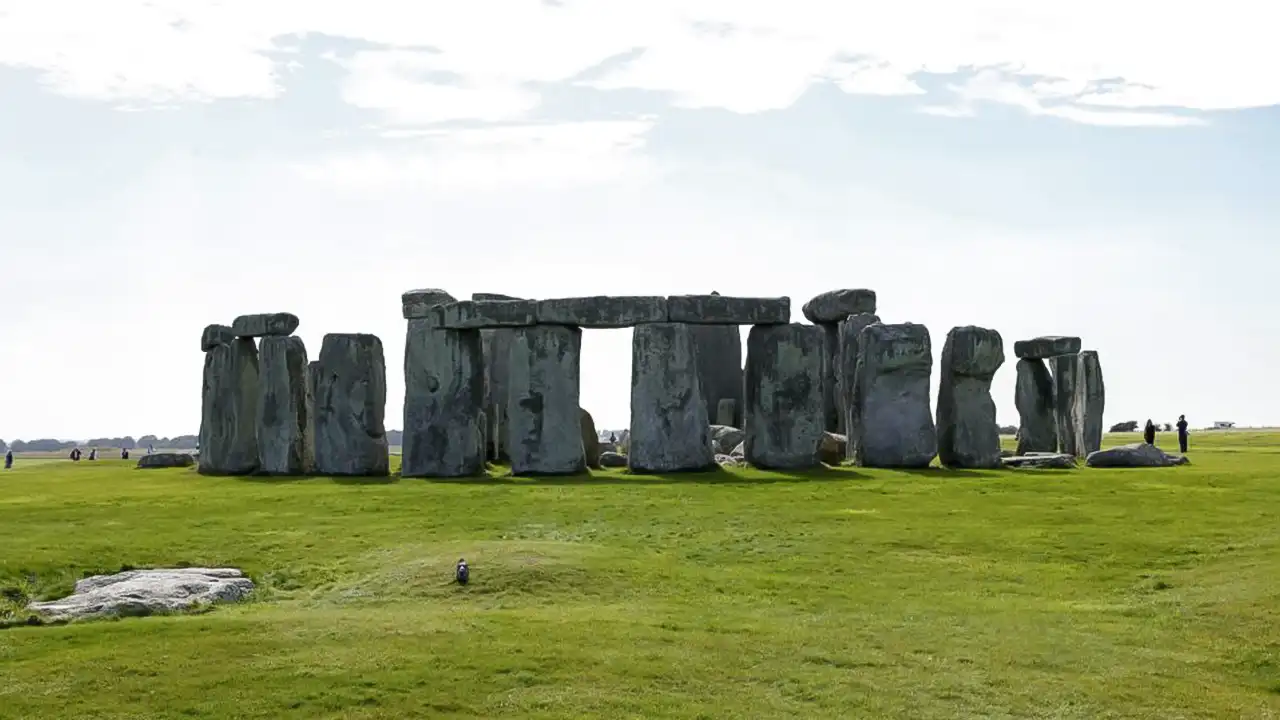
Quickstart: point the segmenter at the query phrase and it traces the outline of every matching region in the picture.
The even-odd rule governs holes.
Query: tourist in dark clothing
[[[13,458],[14,460],[13,452],[10,450],[6,452],[5,459],[5,469],[11,469],[13,464]]]
[[[129,452],[127,448],[121,448],[121,460],[129,460]]]
[[[1154,445],[1156,433],[1156,428],[1153,422],[1148,418],[1144,430],[1144,442],[1148,444]]]
[[[1185,419],[1185,415],[1180,415],[1176,426],[1180,450],[1181,454],[1186,454],[1188,450],[1188,424]]]

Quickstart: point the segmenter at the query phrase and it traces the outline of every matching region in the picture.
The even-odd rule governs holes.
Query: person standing
[[[1186,454],[1188,450],[1188,424],[1184,415],[1180,415],[1176,427],[1178,435],[1178,440],[1181,454]]]
[[[1155,445],[1156,428],[1151,419],[1148,419],[1144,428],[1144,441],[1146,444]]]
[[[5,455],[5,469],[10,469],[12,468],[14,456],[12,450],[8,450]]]

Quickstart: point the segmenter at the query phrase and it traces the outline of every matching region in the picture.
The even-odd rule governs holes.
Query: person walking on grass
[[[1188,424],[1184,415],[1180,415],[1176,427],[1178,435],[1178,440],[1181,454],[1186,454],[1188,450]]]
[[[12,468],[14,456],[12,450],[8,450],[5,455],[5,464],[4,466],[6,470]]]
[[[1151,419],[1148,419],[1144,428],[1144,441],[1146,444],[1155,445],[1156,428]]]

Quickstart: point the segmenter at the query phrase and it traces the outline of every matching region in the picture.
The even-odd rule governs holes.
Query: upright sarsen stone
[[[628,465],[632,472],[656,473],[703,470],[715,467],[707,408],[700,391],[694,351],[693,335],[688,325],[679,323],[654,323],[635,326],[633,337],[630,438]]]
[[[1077,431],[1075,420],[1075,407],[1078,376],[1078,359],[1076,354],[1055,356],[1049,359],[1053,380],[1054,391],[1053,395],[1054,415],[1057,437],[1058,452],[1079,457],[1081,444]]]
[[[1077,359],[1078,365],[1075,403],[1073,408],[1078,446],[1078,455],[1086,457],[1100,449],[1104,427],[1103,416],[1105,405],[1105,387],[1097,352],[1090,350],[1078,352]]]
[[[201,348],[203,352],[207,352],[219,345],[228,344],[236,338],[230,326],[215,324],[210,324],[204,328],[202,333]]]
[[[480,331],[438,329],[421,320],[410,320],[406,341],[404,372],[406,389],[401,474],[405,477],[461,477],[481,474],[484,470],[484,361]]]
[[[932,362],[930,334],[924,325],[906,324],[871,324],[860,335],[859,360],[855,374],[857,379],[853,400],[857,407],[858,425],[856,435],[849,436],[849,443],[856,446],[852,452],[857,464],[868,467],[897,468],[920,468],[928,466],[937,453],[937,440],[930,400],[930,380]]]
[[[256,429],[259,371],[258,353],[253,339],[245,338],[217,345],[205,354],[202,396],[202,418],[200,436],[199,471],[203,474],[251,474],[259,468],[259,457]]]
[[[943,465],[952,468],[981,468],[992,469],[1001,467],[1000,439],[996,416],[996,408],[990,392],[992,379],[1005,360],[1002,337],[994,330],[970,326],[952,328],[948,334],[942,354],[940,386],[937,413],[938,455]]]
[[[743,380],[742,347],[739,325],[689,325],[701,401],[709,418],[719,421],[730,420],[720,423],[741,428],[743,412]],[[728,418],[720,417],[720,410],[724,401],[731,401],[731,413]]]
[[[485,397],[484,404],[486,420],[487,457],[498,462],[508,461],[509,457],[506,446],[507,434],[507,410],[509,386],[508,381],[511,343],[513,331],[509,329],[485,329],[480,331],[485,363]],[[499,300],[513,301],[521,298],[496,293],[476,293],[470,298],[474,301]]]
[[[1057,433],[1054,415],[1054,386],[1053,379],[1044,361],[1040,359],[1024,359],[1019,360],[1016,365],[1015,405],[1019,414],[1020,422],[1017,438],[1017,455],[1021,456],[1034,453],[1057,453]]]
[[[859,423],[858,407],[854,400],[856,384],[856,372],[859,353],[861,332],[867,326],[880,322],[880,318],[874,314],[859,313],[848,317],[838,325],[835,380],[838,404],[838,409],[843,419],[841,426],[846,437],[852,438]],[[852,451],[855,445],[853,442],[846,442],[846,449],[849,459],[853,458]]]
[[[265,473],[279,475],[298,475],[310,473],[314,469],[313,428],[311,421],[312,401],[306,349],[302,340],[297,337],[268,336],[261,339],[259,349],[259,396],[257,404],[257,436],[260,470]]]
[[[566,475],[584,473],[586,469],[579,411],[581,341],[582,331],[576,327],[548,325],[513,328],[509,371],[508,416],[508,447],[513,475]]]
[[[794,323],[777,325],[755,325],[748,333],[745,379],[745,430],[744,451],[746,462],[761,469],[799,469],[817,467],[820,463],[819,452],[824,433],[823,374],[825,341],[822,327]]]
[[[328,334],[324,338],[318,361],[315,395],[315,451],[317,472],[326,475],[357,476],[386,476],[389,472],[388,446],[385,432],[386,370],[382,343],[376,336],[367,334]]]

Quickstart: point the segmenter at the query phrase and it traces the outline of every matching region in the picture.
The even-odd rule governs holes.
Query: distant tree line
[[[70,449],[76,447],[105,447],[130,449],[152,447],[159,449],[194,449],[199,439],[194,435],[181,435],[170,438],[145,435],[135,440],[132,436],[93,438],[83,442],[52,439],[47,438],[28,441],[16,440],[9,444],[0,439],[0,453],[10,450],[18,453],[25,452],[51,452]]]

